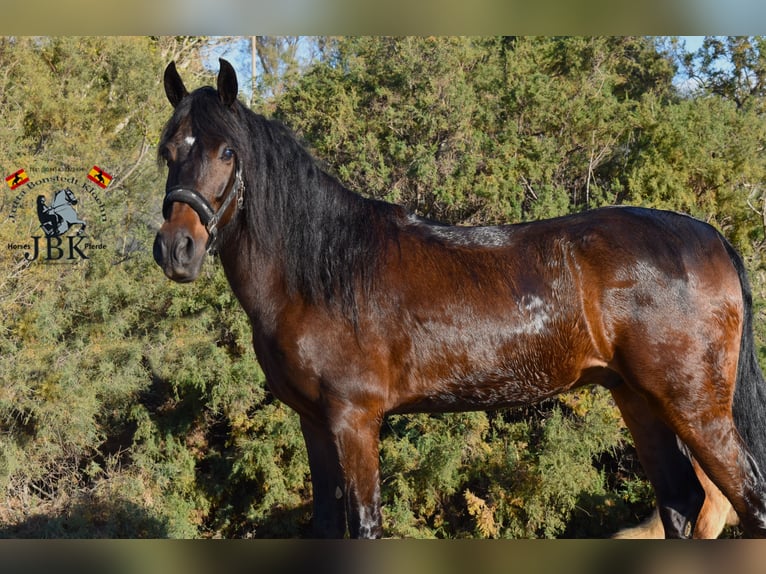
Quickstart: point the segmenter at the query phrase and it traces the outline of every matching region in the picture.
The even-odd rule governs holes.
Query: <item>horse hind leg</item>
[[[706,493],[706,498],[695,529],[694,537],[710,539],[718,537],[726,526],[733,526],[738,524],[739,520],[730,503],[720,490],[704,472],[697,461],[693,460],[694,470]]]
[[[613,535],[612,538],[617,539],[661,539],[665,538],[665,531],[659,514],[659,510],[655,508],[650,516],[638,525],[636,526],[623,529]]]
[[[610,390],[633,437],[641,464],[655,490],[662,529],[654,522],[645,525],[644,529],[633,532],[633,536],[623,534],[616,537],[647,537],[689,538],[693,534],[699,513],[705,499],[705,492],[684,449],[679,444],[675,434],[651,409],[644,398],[624,383]]]
[[[665,428],[679,437],[707,475],[730,502],[737,513],[742,527],[747,535],[753,537],[766,537],[766,482],[753,458],[736,429],[732,414],[732,401],[736,364],[729,371],[717,373],[716,365],[723,364],[722,360],[707,365],[703,357],[697,361],[687,356],[684,365],[694,365],[695,372],[688,371],[685,366],[677,363],[665,365],[665,372],[675,375],[662,379],[659,372],[647,373],[643,381],[631,381],[632,385],[650,399],[644,404],[647,411],[650,407],[656,418],[668,424]],[[660,510],[666,533],[674,537],[676,528],[670,515],[663,516],[661,503]],[[723,341],[718,347],[725,353],[726,346]],[[695,476],[694,483],[699,484]]]
[[[728,415],[707,424],[697,421],[679,428],[679,434],[688,445],[706,473],[727,498],[738,515],[740,523],[747,536],[761,538],[766,537],[766,482],[735,427],[732,418]]]
[[[707,476],[696,461],[692,460],[693,467],[697,478],[705,491],[705,500],[693,531],[693,539],[714,539],[720,536],[725,526],[733,526],[738,524],[738,518],[730,503],[719,489]],[[665,531],[660,516],[659,511],[656,507],[651,515],[639,525],[621,530],[614,535],[614,539],[659,539],[665,537]]]

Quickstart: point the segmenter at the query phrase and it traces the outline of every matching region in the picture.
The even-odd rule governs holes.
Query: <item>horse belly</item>
[[[424,363],[418,371],[410,374],[410,382],[404,384],[409,390],[402,397],[402,403],[394,412],[444,412],[468,410],[484,410],[532,403],[570,389],[583,382],[583,372],[592,365],[586,339],[571,331],[566,334],[517,336],[501,345],[479,345],[448,350],[442,349],[439,359]]]

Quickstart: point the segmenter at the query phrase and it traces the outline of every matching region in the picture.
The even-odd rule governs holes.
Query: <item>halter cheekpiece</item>
[[[239,161],[238,161],[233,185],[229,188],[223,201],[216,212],[207,199],[195,189],[181,185],[170,188],[164,199],[162,209],[163,217],[167,220],[171,213],[173,203],[178,202],[187,204],[197,213],[208,234],[208,239],[206,245],[206,251],[212,255],[216,254],[216,243],[218,236],[218,226],[221,216],[225,213],[235,196],[237,201],[237,209],[242,209],[243,205],[245,186]]]

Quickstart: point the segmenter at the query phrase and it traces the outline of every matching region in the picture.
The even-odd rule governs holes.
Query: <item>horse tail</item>
[[[743,260],[730,243],[722,237],[723,243],[738,274],[741,286],[744,311],[744,318],[740,344],[736,383],[733,400],[733,416],[735,425],[754,459],[762,475],[766,477],[766,383],[758,362],[753,333],[752,293]]]

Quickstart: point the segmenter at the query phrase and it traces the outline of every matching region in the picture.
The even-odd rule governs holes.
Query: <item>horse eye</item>
[[[232,160],[234,156],[234,152],[235,151],[230,148],[225,148],[222,153],[221,155],[221,159],[228,162]]]

